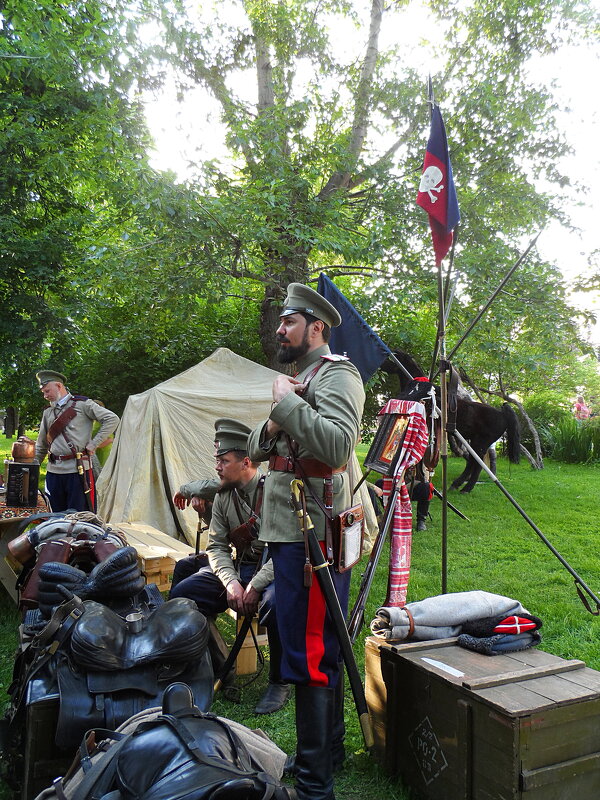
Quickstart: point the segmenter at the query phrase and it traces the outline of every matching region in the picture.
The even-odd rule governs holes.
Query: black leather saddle
[[[75,748],[89,728],[102,728],[113,730],[136,713],[161,704],[164,689],[174,681],[184,681],[191,687],[196,705],[206,712],[212,703],[214,677],[207,645],[209,632],[208,623],[193,601],[183,598],[167,601],[157,607],[146,606],[124,617],[108,607],[91,600],[83,602],[75,596],[57,608],[48,624],[33,640],[15,667],[15,679],[11,687],[13,724],[17,724],[24,706],[58,700],[58,719],[54,741],[59,748]]]
[[[283,785],[276,777],[263,771],[242,740],[226,721],[211,714],[203,713],[194,703],[193,694],[184,683],[176,683],[166,688],[162,705],[162,713],[151,720],[139,722],[133,732],[125,735],[113,734],[116,743],[109,746],[101,757],[92,762],[82,780],[72,792],[65,786],[65,796],[72,800],[209,800],[294,800],[296,791]]]

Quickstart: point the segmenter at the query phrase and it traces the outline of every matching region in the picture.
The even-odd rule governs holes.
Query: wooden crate
[[[146,577],[146,583],[155,583],[161,592],[167,592],[170,590],[173,578],[173,572],[176,562],[171,556],[155,556],[145,557],[138,552],[138,563],[142,571]]]
[[[117,527],[125,533],[129,545],[133,546],[138,554],[138,562],[142,571],[146,576],[147,583],[155,583],[160,591],[166,592],[170,591],[176,561],[193,553],[193,549],[186,543],[180,541],[144,523],[115,523],[115,527]]]
[[[493,657],[477,654],[457,646],[454,639],[381,647],[381,640],[367,640],[367,698],[375,726],[377,753],[389,773],[399,775],[418,797],[434,800],[590,800],[600,796],[600,673],[585,667],[583,661],[567,661],[535,649]]]

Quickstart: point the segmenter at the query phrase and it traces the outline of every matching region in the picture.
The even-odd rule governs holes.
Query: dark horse
[[[520,458],[520,427],[518,419],[513,409],[508,403],[504,403],[500,409],[471,400],[463,389],[464,395],[457,398],[456,427],[482,460],[489,447],[506,432],[508,455],[511,463],[518,463]],[[432,385],[424,382],[411,381],[394,362],[389,359],[380,367],[386,372],[399,375],[402,399],[421,399]],[[470,492],[479,478],[481,467],[472,455],[461,452],[460,443],[450,441],[454,451],[464,456],[466,461],[465,470],[451,483],[451,488],[458,489],[463,484],[462,492]],[[393,353],[414,378],[425,376],[423,371],[411,356],[400,350]],[[440,403],[440,389],[436,388],[437,403]]]

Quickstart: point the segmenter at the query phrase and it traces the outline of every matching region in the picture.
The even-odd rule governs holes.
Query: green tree
[[[175,0],[160,6],[165,33],[164,57],[179,74],[181,93],[201,83],[219,103],[232,159],[226,170],[211,163],[204,165],[204,180],[219,199],[220,219],[237,237],[239,258],[228,274],[235,280],[243,263],[245,276],[262,284],[261,343],[270,361],[273,357],[272,331],[282,287],[290,280],[309,280],[322,265],[341,262],[361,273],[383,271],[385,286],[374,291],[386,308],[403,296],[422,298],[433,281],[425,216],[413,204],[427,127],[422,77],[404,63],[402,52],[379,50],[381,25],[399,25],[407,4],[325,2],[247,0],[219,5],[220,14],[195,15],[184,1]],[[445,33],[445,63],[433,79],[439,98],[448,110],[447,121],[463,216],[459,260],[462,280],[475,303],[491,274],[503,269],[516,256],[514,243],[560,211],[559,197],[536,190],[534,178],[544,176],[559,189],[569,181],[555,166],[568,147],[554,126],[555,105],[548,90],[527,84],[523,68],[531,54],[550,51],[584,31],[592,16],[587,6],[556,0],[534,0],[523,3],[474,1],[458,5],[453,2],[430,4],[431,13]],[[350,16],[363,33],[360,55],[336,60],[333,40],[337,22]],[[240,96],[240,76],[255,76],[255,100]],[[560,299],[557,310],[567,319],[571,311]],[[518,291],[531,285],[528,277],[517,278]],[[386,146],[378,144],[387,133]]]
[[[140,85],[140,63],[126,53],[135,29],[136,10],[130,5],[89,1],[84,4],[41,4],[18,0],[7,0],[0,4],[0,301],[3,313],[0,319],[1,357],[1,401],[18,405],[34,419],[42,400],[35,401],[33,373],[50,359],[54,368],[63,368],[73,361],[72,354],[85,346],[85,335],[74,326],[74,315],[78,314],[80,284],[85,278],[87,257],[98,241],[110,239],[131,214],[131,198],[139,195],[139,176],[149,174],[145,153],[149,145],[140,104],[129,97],[134,88]]]

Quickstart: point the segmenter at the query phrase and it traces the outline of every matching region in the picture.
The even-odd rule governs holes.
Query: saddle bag
[[[64,520],[51,520],[35,528],[29,535],[33,543],[38,541],[39,529],[44,527],[55,534],[61,527],[76,533],[76,538],[68,534],[65,538],[47,538],[37,543],[31,558],[26,562],[18,583],[20,589],[19,606],[21,611],[38,607],[40,603],[40,586],[46,581],[46,591],[52,592],[52,582],[55,586],[60,583],[72,589],[73,593],[78,594],[75,587],[84,583],[88,574],[115,553],[126,550],[134,555],[129,574],[131,595],[142,590],[144,582],[137,564],[137,557],[134,549],[124,547],[124,542],[115,534],[105,531],[97,525],[88,523],[75,523]],[[43,615],[49,619],[53,607],[64,601],[64,595],[56,595],[56,590],[50,603],[42,601]],[[106,597],[115,596],[114,586],[106,585],[105,581],[99,584],[99,592],[105,591]],[[55,567],[57,578],[53,581],[51,564]],[[124,594],[120,585],[120,595]],[[97,591],[93,596],[100,596]],[[63,569],[57,565],[65,565]]]
[[[201,711],[194,705],[190,688],[182,683],[174,683],[165,692],[161,709],[148,710],[131,718],[113,733],[101,730],[89,731],[79,749],[79,755],[65,777],[54,781],[53,785],[39,794],[37,800],[161,800],[285,800],[293,800],[296,792],[280,783],[286,759],[285,753],[260,732],[252,731],[234,722]]]
[[[13,724],[17,725],[25,708],[33,704],[58,701],[55,745],[63,749],[76,747],[87,729],[94,727],[114,729],[135,713],[160,704],[164,689],[175,680],[183,680],[191,686],[196,705],[203,710],[209,710],[212,700],[214,677],[208,651],[208,622],[193,602],[183,597],[168,601],[143,613],[139,611],[124,617],[95,601],[80,602],[76,597],[58,608],[47,626],[32,642],[15,667],[15,680],[11,688]]]

